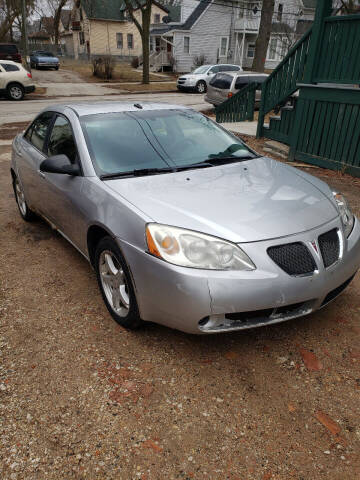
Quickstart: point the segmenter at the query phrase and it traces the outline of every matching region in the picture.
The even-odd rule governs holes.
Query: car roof
[[[13,64],[19,66],[23,66],[17,62],[10,60],[0,59],[0,62],[3,63]]]
[[[157,110],[192,110],[187,107],[179,105],[149,102],[138,102],[134,101],[132,102],[103,102],[83,103],[75,104],[77,103],[61,104],[48,107],[43,111],[58,111],[62,113],[68,109],[70,109],[76,113],[78,117],[89,115],[112,113],[148,111]],[[140,104],[142,108],[138,108]]]

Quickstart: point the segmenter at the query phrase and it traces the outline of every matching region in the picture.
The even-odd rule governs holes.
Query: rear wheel
[[[56,69],[54,70],[59,70],[59,66],[58,66],[54,68]]]
[[[136,329],[143,323],[140,317],[133,285],[130,273],[126,263],[115,241],[110,237],[104,237],[99,243],[96,248],[95,255],[95,267],[98,283],[106,306],[109,312],[115,321],[124,327],[130,329]]]
[[[197,83],[195,88],[196,92],[201,94],[206,93],[207,89],[206,82],[205,82],[201,80]]]
[[[25,94],[25,92],[24,88],[21,84],[17,83],[12,83],[14,84],[10,84],[7,88],[7,97],[11,100],[18,101],[23,99]]]
[[[15,177],[13,181],[13,187],[16,200],[19,210],[21,217],[26,221],[32,221],[35,217],[35,215],[33,211],[28,207],[23,190],[23,189],[17,177]]]

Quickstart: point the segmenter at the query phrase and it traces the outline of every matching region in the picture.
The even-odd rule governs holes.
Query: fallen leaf
[[[229,360],[234,360],[238,358],[239,356],[239,354],[237,352],[233,351],[229,351],[225,353],[225,357]]]
[[[296,411],[296,407],[292,404],[288,404],[288,408],[289,412],[293,413],[294,412]]]
[[[147,440],[142,444],[143,448],[149,448],[158,453],[161,453],[163,450],[164,449],[152,440],[148,439],[150,440]]]
[[[303,348],[300,348],[300,353],[302,357],[304,363],[306,367],[309,371],[318,371],[322,369],[323,367],[321,362],[316,356],[314,353],[307,350]]]
[[[326,414],[325,413],[321,411],[317,411],[315,414],[315,418],[326,428],[334,435],[336,436],[340,433],[341,429],[339,425]]]

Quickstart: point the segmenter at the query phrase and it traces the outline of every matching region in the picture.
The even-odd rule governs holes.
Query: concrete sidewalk
[[[242,134],[252,136],[256,136],[257,125],[257,121],[250,122],[247,121],[243,122],[238,122],[228,123],[230,122],[221,123],[219,124],[228,130],[234,133],[238,134]]]

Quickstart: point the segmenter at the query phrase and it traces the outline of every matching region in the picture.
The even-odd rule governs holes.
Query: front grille
[[[353,279],[355,275],[354,273],[354,275],[349,278],[349,279],[339,286],[333,290],[329,292],[323,301],[321,306],[323,306],[328,303],[332,300],[336,298],[350,283]]]
[[[316,269],[316,265],[314,260],[307,247],[302,243],[297,242],[293,243],[276,246],[268,248],[267,252],[271,259],[284,271],[290,275],[304,275],[313,273]]]
[[[319,236],[318,241],[321,253],[325,267],[328,267],[332,265],[339,259],[340,249],[340,244],[337,229],[334,229],[330,231],[323,234]]]

